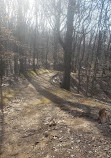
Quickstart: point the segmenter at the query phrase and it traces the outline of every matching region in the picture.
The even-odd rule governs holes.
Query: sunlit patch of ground
[[[3,89],[2,92],[2,99],[3,105],[7,104],[9,100],[15,96],[16,92],[10,88],[8,89]],[[1,101],[1,96],[0,98],[0,103]]]
[[[49,73],[50,71],[51,70],[43,69],[40,69],[36,70],[37,74],[41,75],[41,74],[45,73]]]

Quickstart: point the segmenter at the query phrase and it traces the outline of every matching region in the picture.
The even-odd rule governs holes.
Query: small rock
[[[108,151],[109,149],[110,148],[106,147],[105,146],[104,151]]]
[[[71,155],[71,158],[75,158],[75,155]]]
[[[95,140],[95,137],[92,137],[92,140]]]
[[[49,127],[52,127],[57,125],[55,121],[53,120],[54,121],[50,122]]]
[[[80,140],[76,140],[77,143],[80,143]]]
[[[94,152],[90,151],[87,153],[91,154]]]

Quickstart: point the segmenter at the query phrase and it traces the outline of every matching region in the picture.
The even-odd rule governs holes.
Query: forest
[[[0,157],[3,158],[90,158],[111,158],[111,1],[109,0],[0,0]]]

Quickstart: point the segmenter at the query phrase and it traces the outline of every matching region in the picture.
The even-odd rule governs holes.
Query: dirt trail
[[[14,98],[10,100],[4,108],[4,132],[2,148],[1,158],[90,158],[111,158],[111,126],[106,124],[102,125],[97,122],[98,112],[101,107],[105,107],[110,110],[110,105],[101,103],[97,101],[91,99],[87,99],[79,95],[70,92],[70,93],[55,86],[50,83],[50,80],[54,73],[44,73],[38,76],[30,77],[26,75],[27,79],[21,79],[21,82],[17,85],[15,85],[14,90],[16,93]]]

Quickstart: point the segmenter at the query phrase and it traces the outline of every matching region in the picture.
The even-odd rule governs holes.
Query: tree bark
[[[67,15],[67,29],[65,41],[64,50],[64,74],[63,81],[61,87],[67,90],[70,90],[70,78],[71,68],[71,64],[72,48],[72,44],[73,38],[72,40],[73,32],[73,25],[74,15],[74,11],[75,1],[73,0],[69,0]]]

